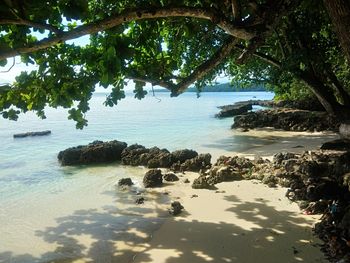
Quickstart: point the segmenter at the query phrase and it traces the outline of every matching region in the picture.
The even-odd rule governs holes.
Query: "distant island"
[[[207,86],[206,86],[200,91],[203,92],[253,92],[264,91],[268,91],[264,85],[259,85],[248,87],[243,87],[236,85],[232,85],[229,83],[223,83],[219,84]],[[186,90],[186,92],[196,92],[198,91],[195,87],[191,87]],[[167,89],[154,89],[155,92],[171,92]]]

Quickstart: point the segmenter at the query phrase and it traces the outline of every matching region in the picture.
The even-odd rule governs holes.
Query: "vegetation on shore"
[[[269,85],[279,97],[305,97],[311,93],[316,96],[328,112],[345,122],[350,119],[349,72],[350,49],[348,29],[350,25],[350,3],[346,0],[323,1],[309,0],[272,0],[250,1],[231,0],[215,1],[164,0],[144,1],[45,1],[41,0],[22,3],[18,1],[10,0],[0,2],[0,65],[3,71],[11,70],[14,62],[13,56],[20,56],[22,62],[37,66],[32,72],[22,72],[13,83],[2,85],[0,89],[0,113],[4,118],[17,119],[20,112],[35,111],[39,117],[45,118],[44,107],[61,107],[69,108],[69,118],[75,120],[79,129],[88,124],[83,115],[89,110],[89,101],[96,86],[112,87],[112,92],[106,97],[105,105],[112,106],[125,96],[123,89],[127,81],[133,80],[135,84],[135,97],[141,99],[147,94],[143,88],[146,83],[162,86],[170,90],[173,96],[177,96],[194,84],[199,91],[214,80],[218,74],[225,74],[231,77],[233,83]],[[90,40],[87,45],[79,45],[68,42],[89,34]]]
[[[220,83],[222,84],[217,84],[203,87],[200,92],[252,92],[263,91],[267,91],[267,89],[262,85],[256,85],[248,87],[243,87],[239,85],[232,85],[229,83]],[[193,87],[189,87],[185,92],[199,92],[197,88]],[[155,92],[170,92],[169,90],[165,89],[154,89]]]

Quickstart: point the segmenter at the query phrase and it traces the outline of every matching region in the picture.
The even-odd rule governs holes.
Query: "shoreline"
[[[224,182],[217,185],[219,193],[214,190],[191,189],[191,184],[199,173],[186,172],[178,182],[166,182],[163,187],[143,190],[142,177],[148,168],[121,166],[112,164],[102,168],[93,166],[82,169],[70,179],[62,189],[51,189],[53,192],[48,200],[25,200],[26,204],[22,210],[10,214],[16,224],[9,220],[5,235],[5,251],[0,251],[0,261],[9,262],[43,262],[71,260],[73,262],[157,262],[255,262],[254,256],[272,263],[275,256],[291,259],[284,262],[292,262],[304,260],[311,263],[310,258],[315,257],[315,262],[324,262],[322,253],[316,245],[318,241],[315,237],[311,237],[311,228],[318,216],[308,216],[302,215],[296,204],[284,197],[286,189],[282,188],[271,189],[262,184],[251,181]],[[253,158],[254,150],[272,155],[274,150],[281,151],[280,140],[286,132],[266,130],[244,132],[238,141],[244,149],[241,154]],[[297,145],[303,140],[314,139],[311,144],[295,150],[302,151],[318,143],[329,140],[334,134],[291,133],[288,145],[293,146]],[[177,217],[170,216],[167,211],[171,201],[180,201],[186,209]],[[134,187],[123,190],[114,186],[118,179],[129,176],[137,183]],[[90,188],[88,197],[74,192],[77,186],[74,182],[81,184],[79,177],[84,177],[84,187]],[[214,151],[214,155],[236,155],[229,146],[225,151]],[[135,204],[135,200],[142,196],[146,199],[145,203],[140,205]],[[74,168],[62,168],[69,177]],[[261,138],[269,134],[268,145]],[[191,183],[184,183],[184,178],[189,178]],[[31,240],[33,247],[26,240]],[[11,237],[6,240],[7,233]],[[273,220],[276,215],[278,220]]]
[[[136,254],[132,262],[138,263],[155,262],[216,262],[273,262],[278,258],[283,258],[285,262],[329,262],[324,256],[320,249],[321,240],[312,234],[312,227],[322,215],[304,215],[295,202],[291,202],[285,195],[287,188],[270,188],[255,180],[243,180],[232,182],[224,182],[216,185],[218,190],[192,189],[190,185],[176,182],[160,189],[160,191],[170,191],[169,197],[173,201],[180,201],[185,208],[184,212],[178,216],[167,218],[157,231],[153,232],[152,237],[145,250]],[[241,152],[231,152],[230,156],[238,155],[249,158],[261,157],[271,159],[274,154],[283,150],[298,153],[318,148],[324,142],[338,138],[338,135],[330,132],[317,132],[319,133],[273,131],[269,128],[236,133],[248,138],[265,138],[269,135],[271,143],[249,147]],[[199,174],[186,172],[184,176],[189,178],[191,182]],[[289,140],[279,141],[287,135]],[[299,145],[304,147],[294,147]]]

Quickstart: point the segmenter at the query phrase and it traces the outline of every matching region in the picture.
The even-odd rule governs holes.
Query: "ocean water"
[[[122,177],[130,177],[136,182],[135,191],[141,189],[140,183],[146,168],[138,167],[128,167],[116,164],[81,167],[61,167],[57,160],[57,153],[65,148],[89,143],[95,140],[121,140],[129,144],[138,143],[148,147],[155,146],[172,150],[187,148],[193,149],[201,153],[209,152],[215,157],[230,151],[244,149],[244,141],[235,137],[230,128],[232,121],[231,117],[219,120],[213,117],[218,111],[217,106],[252,99],[271,99],[274,94],[266,92],[236,92],[232,93],[203,93],[199,99],[194,93],[186,93],[176,98],[171,98],[165,93],[157,93],[155,97],[150,95],[140,101],[133,98],[131,93],[114,108],[104,107],[105,94],[95,94],[90,105],[91,111],[87,114],[88,126],[82,130],[77,130],[73,121],[67,120],[66,109],[47,109],[47,119],[41,120],[32,114],[22,115],[17,122],[0,119],[0,262],[117,262],[127,262],[131,254],[118,252],[121,248],[111,247],[112,241],[119,240],[134,240],[142,237],[133,235],[125,236],[126,229],[130,229],[130,225],[147,233],[152,232],[161,221],[162,214],[153,207],[149,207],[145,210],[135,208],[129,194],[116,189],[115,183]],[[52,130],[52,135],[14,139],[12,134],[40,130]],[[119,255],[111,257],[111,250],[115,254]]]

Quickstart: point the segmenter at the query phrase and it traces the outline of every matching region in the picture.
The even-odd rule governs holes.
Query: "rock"
[[[235,116],[233,125],[230,127],[233,129],[241,128],[246,129],[250,129],[268,127],[272,127],[276,129],[280,129],[290,131],[337,131],[339,127],[340,123],[339,121],[325,112],[311,111],[291,109],[272,109],[268,110],[262,110],[248,113],[244,115],[239,115]]]
[[[198,153],[195,151],[187,149],[183,149],[185,150],[178,150],[171,153],[174,159],[174,162],[178,162],[182,163],[189,159],[190,159],[194,158],[198,156]]]
[[[156,187],[161,186],[163,182],[162,181],[162,175],[161,170],[157,169],[152,169],[147,172],[146,173],[143,179],[143,183],[145,188]]]
[[[347,187],[347,188],[350,193],[350,173],[346,173],[345,175],[344,173],[343,180],[343,186]]]
[[[127,146],[126,142],[122,142],[115,140],[113,141],[105,142],[99,141],[95,141],[89,144],[84,146],[80,146],[69,148],[63,151],[59,152],[58,158],[62,165],[75,165],[88,164],[105,163],[117,161],[121,160],[121,156],[122,152]]]
[[[339,133],[341,138],[345,140],[350,140],[350,123],[341,123],[339,127]]]
[[[281,165],[283,161],[286,161],[291,159],[295,159],[297,156],[297,155],[292,153],[286,152],[280,152],[282,153],[278,153],[273,156],[273,163],[276,165]]]
[[[206,177],[205,176],[201,176],[195,179],[194,180],[192,184],[192,188],[195,189],[213,189],[213,185],[208,183],[208,181]]]
[[[209,185],[213,185],[218,183],[232,181],[240,180],[243,178],[242,177],[239,172],[235,170],[232,166],[214,166],[208,173],[207,180],[206,180]]]
[[[185,162],[180,165],[180,171],[190,171],[197,172],[201,170],[202,169],[206,169],[210,168],[211,164],[211,156],[208,152],[207,154],[201,154],[191,159],[186,160]],[[174,169],[176,169],[175,166]]]
[[[135,144],[124,149],[122,153],[122,163],[127,165],[140,166],[140,165],[145,166],[149,168],[168,168],[172,165],[173,161],[170,152],[166,149],[160,149],[157,147],[147,148],[141,145]]]
[[[172,182],[177,181],[180,179],[173,173],[168,173],[164,175],[163,178],[165,181],[169,181]]]
[[[240,115],[246,113],[250,110],[252,110],[252,104],[248,103],[246,104],[240,104],[228,105],[221,107],[221,111],[217,114],[216,113],[215,117],[220,118],[232,117],[238,115]]]
[[[132,186],[134,184],[131,179],[132,178],[123,178],[119,180],[118,183],[119,186]]]
[[[322,150],[331,150],[346,151],[350,151],[350,140],[346,139],[338,139],[336,140],[330,141],[323,144],[321,147]]]
[[[185,183],[190,183],[190,180],[187,178],[186,178],[182,181]]]
[[[175,201],[171,203],[171,206],[169,210],[169,213],[175,216],[181,213],[184,208],[181,204],[180,202],[176,201]]]
[[[141,197],[139,198],[137,198],[135,202],[137,204],[143,204],[145,200],[145,198]]]
[[[30,132],[15,134],[12,136],[15,138],[20,138],[36,136],[41,136],[50,135],[51,133],[50,129],[45,131],[34,132]]]

